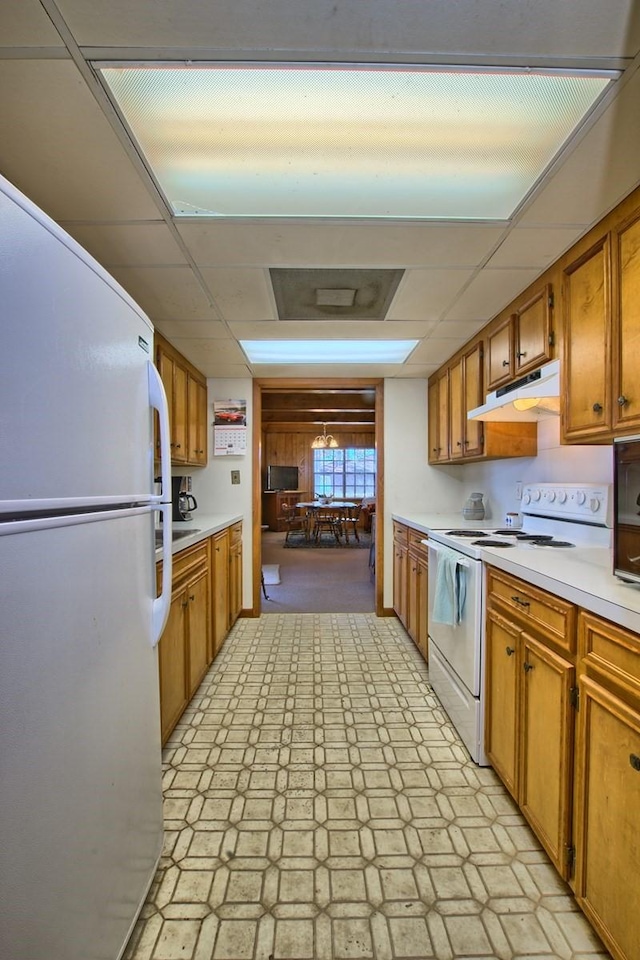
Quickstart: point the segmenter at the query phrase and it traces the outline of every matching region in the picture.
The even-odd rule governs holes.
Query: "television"
[[[267,469],[267,490],[272,491],[287,491],[298,490],[298,466],[269,465]]]

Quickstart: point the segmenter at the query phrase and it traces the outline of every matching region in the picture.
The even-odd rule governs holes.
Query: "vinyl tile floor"
[[[125,954],[126,960],[437,960],[496,958],[503,960],[595,960],[609,957],[493,771],[473,764],[429,686],[427,666],[397,620],[366,614],[268,614],[238,621],[164,750],[165,847],[160,866]]]

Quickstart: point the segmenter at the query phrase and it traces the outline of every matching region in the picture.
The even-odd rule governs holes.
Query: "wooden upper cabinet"
[[[444,368],[429,385],[428,396],[428,463],[446,462],[449,458],[449,372],[448,368]]]
[[[483,380],[483,371],[484,355],[482,342],[478,342],[464,356],[464,404],[463,408],[464,428],[464,445],[466,457],[475,457],[483,454],[483,424],[479,421],[467,420],[467,412],[484,403]]]
[[[515,373],[514,348],[514,337],[515,315],[512,315],[491,331],[487,336],[486,342],[487,360],[487,392],[491,392],[514,379]]]
[[[207,387],[190,375],[188,379],[188,457],[190,462],[200,465],[207,465]]]
[[[611,247],[608,233],[564,270],[563,302],[564,310],[564,383],[563,438],[568,441],[586,441],[610,436],[612,423],[611,400],[611,306],[610,289],[611,267]]]
[[[464,441],[465,437],[463,417],[467,417],[463,408],[464,393],[463,366],[462,358],[449,367],[449,409],[450,413],[449,420],[450,458],[454,460],[461,459],[465,452]]]
[[[187,371],[174,361],[173,368],[174,382],[171,426],[171,435],[172,461],[181,463],[189,462],[188,449],[187,422],[188,400],[188,380]]]
[[[640,212],[629,221],[623,223],[615,235],[616,317],[613,351],[613,426],[615,431],[621,434],[640,428]]]
[[[514,372],[517,377],[536,369],[551,359],[552,331],[552,307],[553,301],[551,285],[547,284],[515,312],[514,319],[515,350],[514,354],[515,368]]]
[[[207,390],[205,378],[178,351],[156,333],[156,363],[166,392],[169,414],[171,461],[177,465],[207,465]],[[160,457],[160,444],[156,418],[156,458]]]

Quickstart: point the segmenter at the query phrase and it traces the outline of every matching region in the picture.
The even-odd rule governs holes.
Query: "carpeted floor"
[[[280,584],[267,586],[268,600],[262,597],[262,611],[268,613],[366,613],[375,611],[375,588],[369,571],[369,549],[354,549],[350,547],[330,545],[321,548],[295,549],[284,545],[284,533],[265,532],[262,538],[262,565],[278,565],[280,569]]]

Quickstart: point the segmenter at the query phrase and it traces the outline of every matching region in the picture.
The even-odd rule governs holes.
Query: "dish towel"
[[[439,547],[434,602],[432,613],[432,619],[437,622],[454,626],[460,623],[463,616],[466,597],[466,580],[464,568],[459,562],[460,558],[456,552],[447,548]]]

